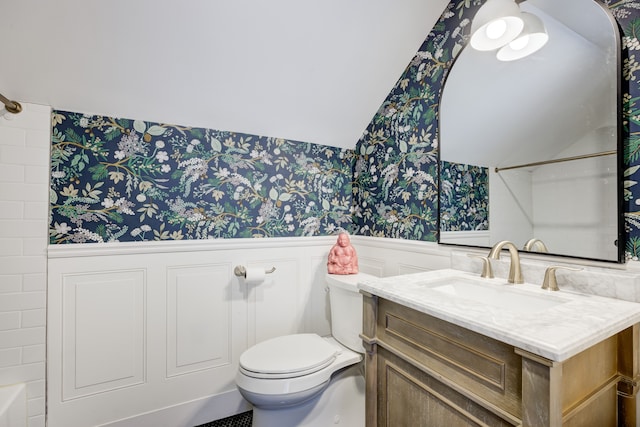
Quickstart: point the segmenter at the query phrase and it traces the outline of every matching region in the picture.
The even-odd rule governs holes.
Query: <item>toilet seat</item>
[[[270,376],[245,370],[241,366],[236,375],[236,383],[240,391],[246,397],[249,393],[253,396],[250,401],[255,404],[259,401],[274,399],[279,402],[287,396],[306,393],[313,394],[320,392],[329,382],[333,373],[341,369],[362,361],[362,355],[343,346],[332,337],[321,337],[313,333],[314,338],[303,338],[302,341],[297,341],[300,334],[285,337],[297,337],[290,340],[296,351],[303,349],[296,342],[303,342],[307,339],[312,341],[319,340],[328,344],[333,350],[335,356],[326,366],[318,365],[314,372],[292,376],[286,378],[278,377],[277,374]],[[292,352],[291,347],[286,350],[288,354]]]
[[[275,379],[281,379],[292,378],[311,374],[327,367],[334,361],[341,350],[316,334],[295,334],[273,338],[260,343],[250,348],[241,355],[239,360],[240,370],[246,375],[254,378]]]

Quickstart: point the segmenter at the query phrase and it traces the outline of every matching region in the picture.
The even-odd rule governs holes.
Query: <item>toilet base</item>
[[[358,363],[335,373],[326,389],[319,395],[301,405],[276,409],[253,408],[253,427],[327,427],[332,426],[355,427],[363,427],[365,423],[365,382],[362,373],[362,364]]]

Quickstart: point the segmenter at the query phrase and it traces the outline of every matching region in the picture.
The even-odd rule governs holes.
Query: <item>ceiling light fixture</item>
[[[521,33],[512,41],[500,49],[497,53],[497,59],[501,61],[511,61],[519,59],[529,55],[535,52],[544,46],[547,42],[549,38],[543,23],[537,16],[529,13],[522,12],[521,15],[524,23],[524,27]]]
[[[520,34],[524,27],[524,24],[519,7],[514,0],[487,0],[487,2],[479,9],[474,18],[471,27],[471,36],[470,43],[473,48],[480,51],[488,51],[498,49],[510,42]]]

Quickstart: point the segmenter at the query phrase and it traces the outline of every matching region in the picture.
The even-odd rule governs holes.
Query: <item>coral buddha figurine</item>
[[[327,267],[328,273],[341,275],[354,274],[358,273],[358,263],[356,251],[351,244],[348,234],[342,231],[338,236],[337,242],[331,249],[329,253]]]

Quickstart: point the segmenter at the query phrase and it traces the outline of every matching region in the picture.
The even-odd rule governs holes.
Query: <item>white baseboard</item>
[[[148,413],[102,425],[101,427],[154,427],[161,426],[184,427],[192,427],[196,426],[251,410],[251,406],[240,394],[236,389],[222,394],[207,397],[164,408]]]

